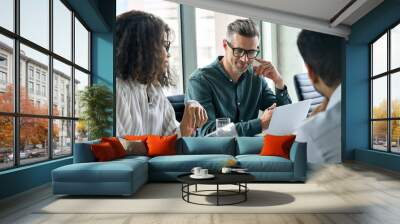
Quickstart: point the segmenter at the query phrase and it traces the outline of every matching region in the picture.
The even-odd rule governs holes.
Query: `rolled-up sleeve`
[[[201,104],[206,111],[207,113],[208,119],[206,123],[200,128],[199,129],[200,135],[203,136],[212,132],[215,130],[215,121],[216,119],[215,108],[213,104],[212,99],[211,91],[208,86],[206,82],[203,78],[199,77],[193,77],[193,76],[189,79],[189,83],[185,98],[186,102],[190,100],[195,100]]]

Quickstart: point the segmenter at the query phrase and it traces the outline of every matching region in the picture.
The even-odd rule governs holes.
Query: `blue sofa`
[[[53,194],[84,195],[131,195],[147,182],[175,181],[178,175],[189,172],[194,167],[199,166],[208,169],[212,172],[217,172],[231,159],[236,159],[241,167],[246,169],[256,177],[256,181],[265,182],[304,182],[306,178],[307,161],[306,154],[306,144],[295,142],[292,146],[289,159],[272,156],[258,156],[263,144],[263,137],[240,137],[236,138],[224,137],[207,138],[203,137],[183,138],[177,142],[177,155],[152,157],[140,156],[128,156],[121,159],[105,162],[96,162],[90,148],[90,144],[99,143],[95,141],[75,144],[74,163],[56,169],[52,171]]]

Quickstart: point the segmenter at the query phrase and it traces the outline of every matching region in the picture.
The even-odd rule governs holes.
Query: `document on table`
[[[286,135],[293,134],[295,131],[302,123],[306,118],[311,104],[311,100],[304,100],[306,101],[301,101],[297,103],[280,106],[276,108],[272,115],[271,122],[270,120],[269,128],[263,131],[263,135],[267,134],[276,135]]]

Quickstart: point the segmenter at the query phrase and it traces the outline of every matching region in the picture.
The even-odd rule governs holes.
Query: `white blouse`
[[[124,80],[117,78],[116,81],[117,97],[116,109],[117,117],[116,129],[117,136],[132,135],[145,135],[149,134],[160,135],[169,135],[176,134],[180,137],[179,123],[176,119],[173,107],[164,94],[161,86],[150,85],[146,85],[130,80]]]

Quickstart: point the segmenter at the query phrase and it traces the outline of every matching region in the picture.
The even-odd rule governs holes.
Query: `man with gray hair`
[[[207,122],[200,130],[200,135],[206,135],[214,131],[216,127],[216,118],[229,118],[235,125],[236,131],[239,136],[253,136],[261,132],[268,127],[272,114],[273,108],[277,105],[291,104],[291,100],[288,94],[287,89],[279,73],[271,62],[262,59],[257,57],[260,51],[259,46],[259,32],[255,23],[249,19],[238,19],[228,25],[226,38],[222,42],[223,47],[225,52],[224,56],[220,56],[208,66],[196,70],[190,77],[186,94],[186,100],[197,100],[205,109],[209,118]],[[273,80],[276,90],[276,96],[268,85],[265,77]],[[258,118],[259,110],[265,111],[260,118]]]

